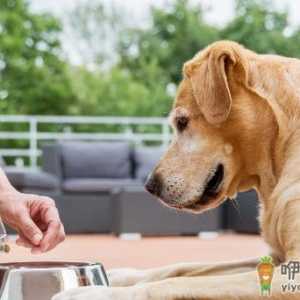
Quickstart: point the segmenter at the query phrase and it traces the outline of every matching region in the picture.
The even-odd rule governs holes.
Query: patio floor
[[[72,235],[67,237],[66,241],[59,246],[54,250],[46,254],[36,256],[31,255],[28,250],[18,247],[12,242],[10,242],[11,250],[10,254],[0,254],[0,262],[50,260],[102,262],[106,268],[113,268],[128,267],[143,268],[154,267],[181,262],[190,262],[194,261],[203,262],[210,262],[234,260],[250,257],[261,256],[267,253],[267,248],[259,236],[251,235],[221,234],[214,238],[206,239],[195,237],[159,237],[144,238],[137,240],[122,240],[116,237],[108,235]]]

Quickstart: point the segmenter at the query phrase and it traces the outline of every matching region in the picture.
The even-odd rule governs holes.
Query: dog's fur
[[[160,199],[172,207],[200,212],[217,206],[227,198],[233,198],[237,192],[253,188],[257,190],[261,202],[260,221],[263,239],[269,244],[276,266],[271,299],[277,300],[300,299],[300,294],[282,294],[280,286],[284,279],[280,273],[280,264],[292,260],[300,260],[300,60],[273,55],[259,55],[233,42],[221,41],[211,45],[199,53],[184,65],[184,78],[180,86],[170,119],[175,132],[173,141],[168,150],[154,171],[155,175],[159,176],[162,184]],[[247,300],[261,299],[257,278],[256,267],[258,260],[217,265],[183,264],[145,271],[111,271],[110,276],[113,288],[79,290],[57,297],[56,299],[147,300],[194,300],[198,299]],[[220,190],[216,196],[203,203],[201,198],[207,179],[219,163],[224,164],[224,179]]]

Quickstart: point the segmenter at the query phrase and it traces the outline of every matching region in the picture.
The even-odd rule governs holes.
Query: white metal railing
[[[40,145],[42,141],[73,140],[124,140],[136,143],[142,143],[146,141],[158,142],[165,146],[170,142],[170,129],[166,118],[152,117],[97,117],[75,116],[36,116],[14,115],[0,115],[0,140],[23,140],[28,141],[28,148],[4,148],[0,149],[0,154],[4,157],[29,157],[30,161],[30,166],[34,168],[37,167],[38,158],[41,154]],[[118,125],[123,128],[117,132],[74,132],[70,126],[74,126],[87,125],[91,126],[96,125]],[[3,130],[4,123],[23,124],[27,124],[27,130]],[[38,127],[42,124],[63,125],[62,131],[43,131]],[[158,132],[136,132],[135,127],[143,126],[143,128],[151,128],[153,125],[159,128]]]

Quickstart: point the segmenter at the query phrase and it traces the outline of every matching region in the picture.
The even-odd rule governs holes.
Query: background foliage
[[[45,14],[40,15],[31,13],[27,3],[22,0],[4,0],[0,2],[0,105],[1,113],[34,114],[63,114],[68,112],[66,107],[71,103],[74,96],[71,86],[70,80],[67,74],[67,63],[62,60],[59,56],[60,50],[60,43],[58,37],[61,28],[59,23],[56,19],[49,15]]]
[[[198,5],[193,5],[187,0],[173,0],[165,9],[155,8],[151,9],[151,19],[148,25],[143,28],[134,28],[129,25],[129,17],[115,7],[104,6],[102,0],[88,1],[68,13],[68,22],[74,42],[74,46],[82,57],[83,64],[79,66],[72,66],[62,52],[59,35],[62,29],[60,21],[48,14],[32,13],[26,0],[1,0],[0,5],[0,105],[1,113],[20,114],[60,114],[93,115],[126,115],[157,116],[166,115],[169,109],[178,83],[181,77],[182,63],[208,44],[219,39],[229,39],[237,41],[258,52],[275,53],[289,56],[300,57],[300,28],[291,28],[288,22],[288,11],[275,11],[272,1],[244,0],[236,0],[235,17],[227,24],[220,28],[206,22],[204,10]]]

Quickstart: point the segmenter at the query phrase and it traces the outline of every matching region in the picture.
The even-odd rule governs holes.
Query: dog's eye
[[[188,125],[188,121],[189,121],[187,117],[180,117],[176,119],[176,126],[178,130],[178,131],[182,132],[187,126]]]

